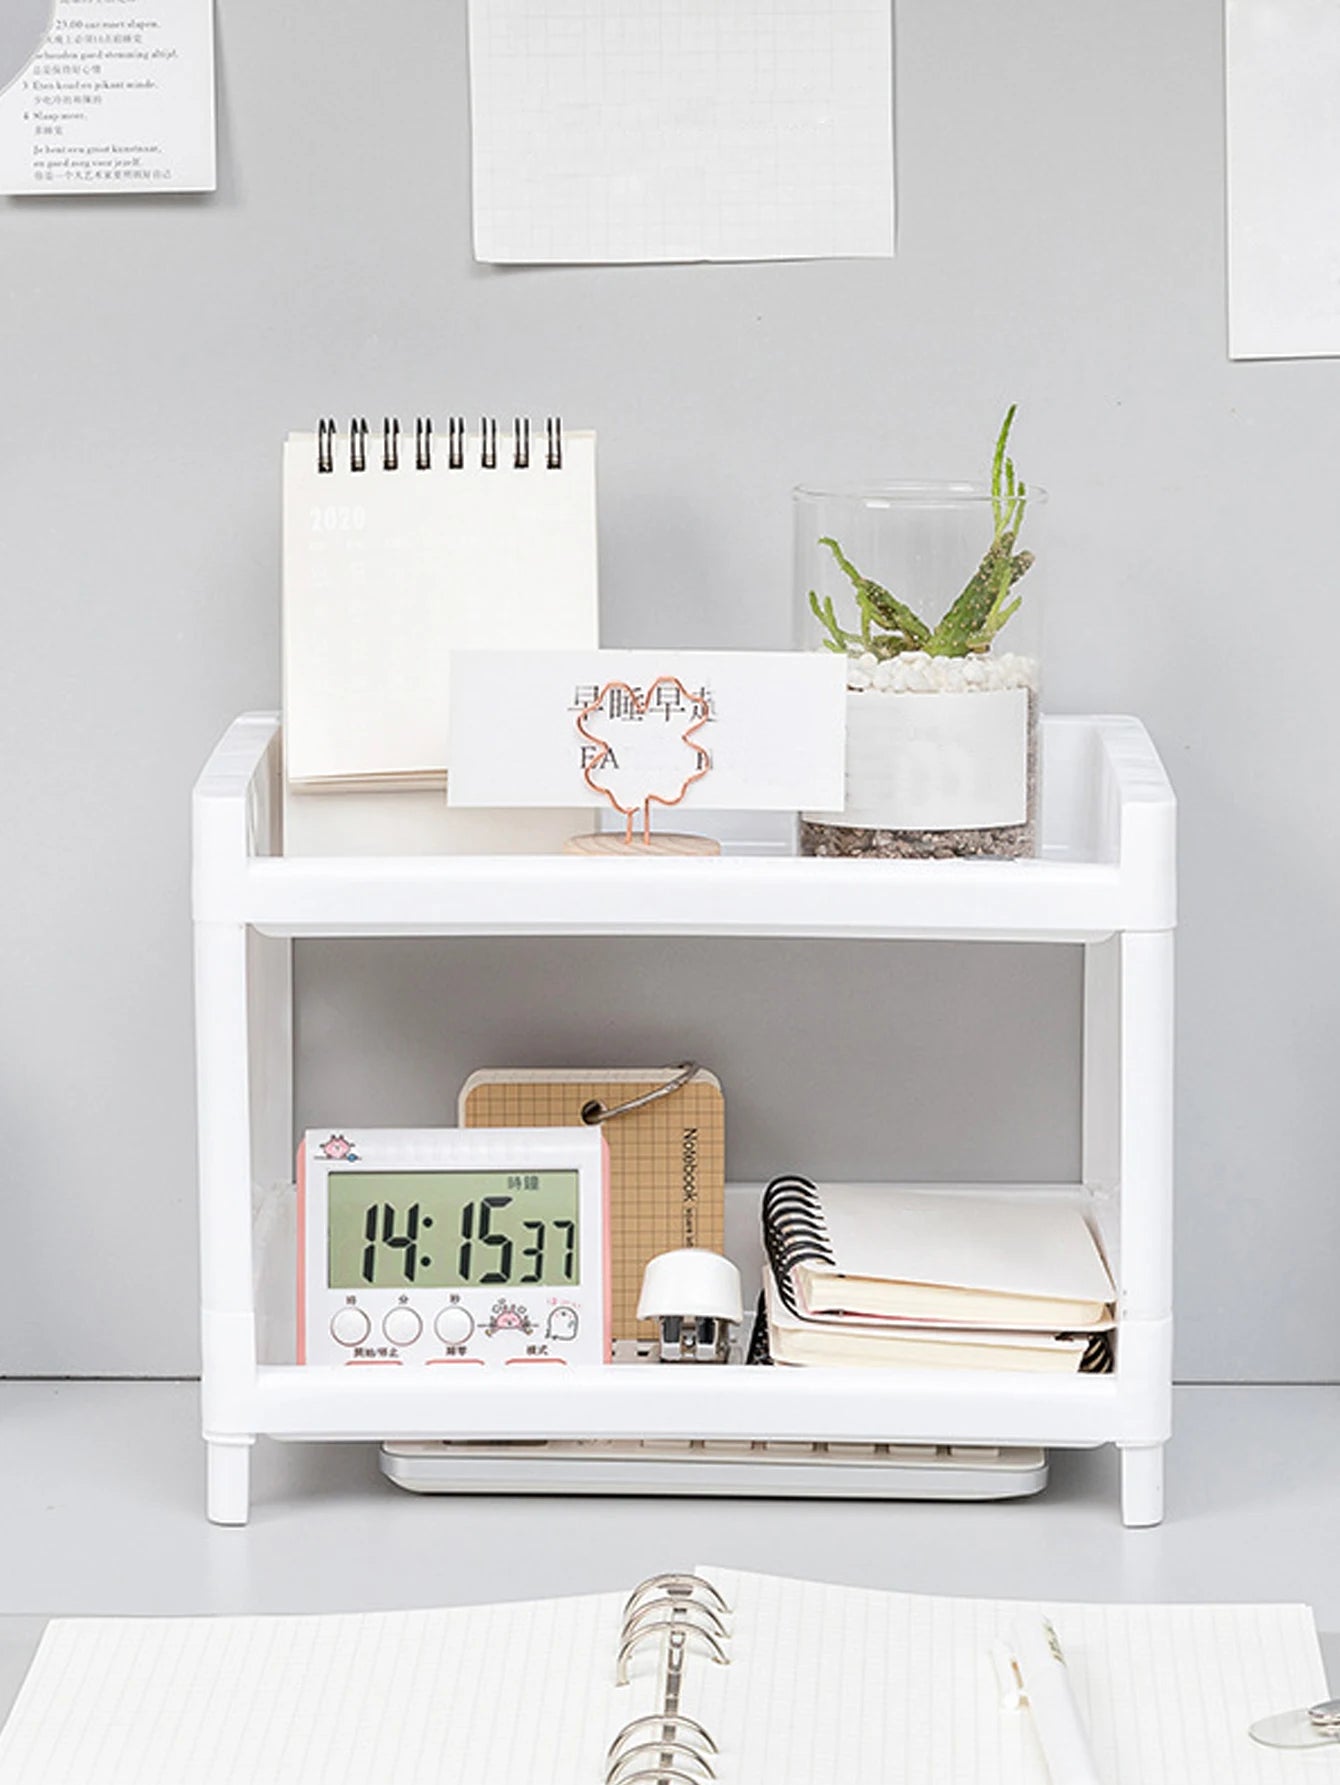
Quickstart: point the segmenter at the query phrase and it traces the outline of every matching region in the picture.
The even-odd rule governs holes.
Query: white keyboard
[[[890,1443],[634,1439],[565,1439],[557,1440],[411,1440],[387,1442],[381,1447],[381,1470],[397,1485],[418,1493],[505,1493],[990,1500],[1035,1494],[1045,1487],[1049,1473],[1043,1448]]]

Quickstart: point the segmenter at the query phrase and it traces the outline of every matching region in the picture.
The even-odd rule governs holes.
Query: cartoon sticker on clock
[[[341,1161],[358,1161],[359,1156],[354,1149],[354,1145],[344,1134],[334,1134],[319,1148],[319,1155],[324,1158]]]
[[[570,1341],[576,1338],[579,1328],[579,1317],[576,1309],[567,1304],[560,1304],[550,1312],[544,1336],[555,1340]]]
[[[533,1324],[525,1307],[518,1303],[511,1303],[501,1298],[494,1304],[490,1317],[483,1330],[487,1336],[495,1336],[500,1332],[520,1332],[528,1335],[534,1331]]]

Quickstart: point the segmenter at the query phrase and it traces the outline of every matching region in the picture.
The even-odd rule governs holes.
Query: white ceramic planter
[[[1007,654],[994,658],[932,658],[909,652],[879,665],[872,659],[853,660],[848,697],[846,797],[842,811],[802,813],[802,849],[813,854],[906,856],[1021,855],[1033,853],[1037,789],[1037,670],[1033,659]]]

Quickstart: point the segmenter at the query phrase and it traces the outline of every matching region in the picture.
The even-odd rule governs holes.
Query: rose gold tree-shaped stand
[[[570,837],[564,845],[564,854],[619,856],[711,856],[720,854],[720,844],[715,839],[682,833],[652,832],[651,806],[681,804],[690,787],[711,771],[710,754],[694,739],[712,715],[706,693],[691,693],[677,676],[659,676],[642,692],[621,681],[607,682],[577,716],[576,725],[588,753],[583,772],[585,783],[625,817],[624,831],[597,832]],[[615,722],[637,725],[673,722],[686,715],[689,721],[677,736],[690,755],[691,764],[678,782],[664,778],[667,772],[661,764],[649,765],[643,777],[619,763],[613,739],[592,728],[598,722],[607,734]],[[611,784],[614,770],[622,770],[617,788]],[[640,836],[634,822],[641,815]]]

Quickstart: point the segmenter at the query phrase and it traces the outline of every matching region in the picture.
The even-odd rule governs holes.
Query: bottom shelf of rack
[[[1163,1323],[1142,1323],[1122,1334],[1119,1369],[1111,1375],[1040,1376],[1026,1373],[630,1365],[466,1371],[444,1383],[441,1370],[335,1366],[263,1366],[229,1392],[217,1379],[206,1392],[206,1435],[266,1435],[282,1439],[658,1437],[1041,1444],[1060,1446],[1163,1441],[1169,1424],[1167,1373],[1158,1368]]]
[[[392,1438],[538,1439],[637,1438],[1047,1445],[1160,1444],[1170,1428],[1171,1318],[1122,1318],[1116,1335],[1115,1370],[1107,1374],[795,1367],[519,1364],[499,1371],[450,1363],[298,1365],[292,1362],[294,1241],[292,1186],[257,1197],[258,1315],[206,1316],[205,1431],[225,1441],[263,1435],[284,1439],[381,1440]],[[1120,1197],[1077,1186],[993,1186],[1003,1198],[1064,1200],[1084,1209],[1120,1282]],[[756,1294],[761,1262],[757,1231],[759,1186],[730,1184],[726,1196],[726,1251],[743,1269],[748,1307]],[[938,1185],[946,1198],[985,1186]]]

